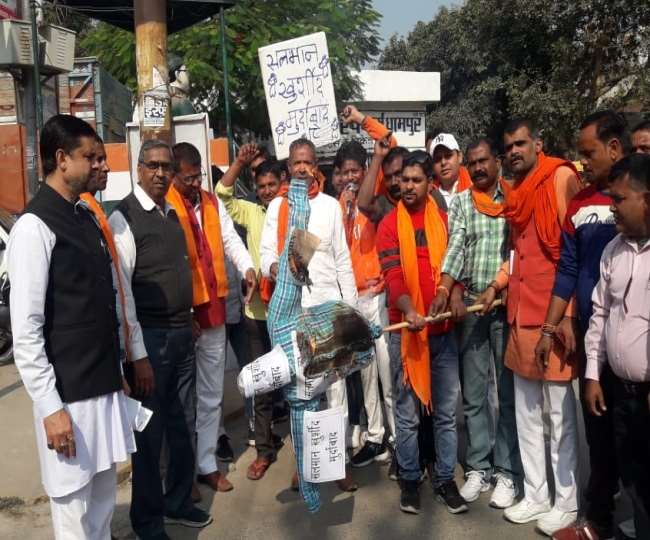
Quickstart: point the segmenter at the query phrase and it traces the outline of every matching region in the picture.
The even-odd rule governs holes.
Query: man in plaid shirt
[[[517,479],[521,472],[514,408],[513,374],[503,363],[508,328],[505,310],[500,307],[486,314],[466,314],[466,306],[478,302],[481,293],[492,285],[491,281],[507,258],[508,242],[508,227],[502,214],[505,195],[509,187],[499,176],[498,152],[492,141],[482,138],[470,145],[466,153],[472,186],[455,197],[451,204],[448,217],[450,233],[448,247],[443,263],[440,291],[447,294],[438,294],[432,312],[441,313],[448,305],[458,320],[459,346],[464,411],[468,433],[468,446],[466,460],[466,481],[460,492],[467,502],[476,501],[481,493],[489,490],[493,478],[497,482],[489,504],[497,508],[505,508],[514,504],[517,493]],[[492,447],[488,394],[491,372],[496,375],[499,410],[494,447]]]

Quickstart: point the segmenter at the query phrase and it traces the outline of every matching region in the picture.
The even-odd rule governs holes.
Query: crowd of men
[[[481,494],[492,489],[489,504],[515,525],[535,521],[538,531],[557,539],[613,539],[615,498],[621,482],[632,501],[637,538],[650,538],[650,242],[650,121],[629,130],[623,117],[611,110],[595,112],[581,122],[577,144],[581,164],[545,155],[540,128],[528,119],[514,119],[505,126],[502,142],[479,137],[462,152],[453,133],[432,133],[424,150],[408,151],[376,120],[348,106],[341,121],[359,124],[375,141],[371,158],[357,140],[341,144],[328,179],[321,173],[313,143],[304,138],[293,141],[288,160],[279,162],[254,144],[244,145],[213,191],[206,190],[206,164],[193,144],[146,140],[139,150],[136,187],[107,217],[94,195],[106,188],[109,166],[101,139],[85,121],[59,114],[44,125],[40,143],[44,182],[12,230],[8,250],[15,361],[32,401],[43,484],[49,497],[55,538],[108,539],[115,500],[117,463],[132,458],[131,524],[139,539],[166,539],[165,523],[204,528],[213,518],[196,505],[201,497],[196,481],[216,491],[233,490],[217,457],[232,458],[223,423],[224,374],[229,333],[228,294],[244,299],[238,362],[243,365],[271,351],[269,306],[284,267],[281,258],[290,234],[290,185],[307,185],[307,230],[321,240],[308,266],[311,285],[301,291],[303,309],[340,299],[380,326],[406,321],[408,326],[376,339],[373,362],[358,373],[331,385],[314,406],[344,408],[350,468],[389,462],[388,477],[399,482],[401,511],[420,513],[420,486],[428,475],[436,498],[453,514],[465,513]],[[246,410],[257,456],[247,469],[247,479],[259,482],[275,461],[282,442],[272,431],[276,394],[257,395]],[[582,508],[578,487],[578,419],[573,382],[578,378],[591,470]],[[461,398],[467,437],[463,486],[457,487],[458,437],[456,410]],[[235,183],[247,168],[255,179],[255,201],[235,197]],[[319,507],[298,469],[291,482],[313,512]],[[338,488],[350,492],[359,488],[349,467]],[[545,455],[545,421],[550,435],[550,463]],[[288,393],[293,426],[297,399]]]

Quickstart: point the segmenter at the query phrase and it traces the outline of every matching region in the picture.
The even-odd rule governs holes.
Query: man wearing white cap
[[[429,150],[434,162],[435,183],[446,202],[448,209],[455,195],[469,188],[472,184],[471,178],[466,168],[462,166],[463,156],[457,141],[454,136],[448,133],[440,133],[433,139]]]

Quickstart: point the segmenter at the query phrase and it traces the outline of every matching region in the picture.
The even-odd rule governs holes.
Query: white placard
[[[297,344],[297,338],[295,330],[291,335],[294,355],[294,366],[296,375],[297,393],[298,399],[305,400],[309,400],[322,393],[332,384],[338,380],[338,378],[335,373],[331,373],[326,377],[322,375],[315,377],[304,377],[304,371],[305,365]]]
[[[323,31],[298,38],[262,47],[258,51],[276,155],[278,159],[288,158],[290,142],[304,136],[312,141],[317,148],[338,141],[340,134],[326,38]]]
[[[258,358],[244,367],[241,371],[238,377],[238,385],[245,398],[267,393],[283,387],[291,381],[291,377],[288,359],[281,346],[277,344],[270,352]]]
[[[146,427],[153,414],[153,411],[147,408],[142,406],[141,402],[125,395],[127,413],[130,424],[133,431],[142,432]]]
[[[306,482],[319,483],[339,480],[345,478],[345,427],[343,407],[338,407],[316,412],[305,411],[304,416],[303,443],[304,454],[303,463],[303,475]]]

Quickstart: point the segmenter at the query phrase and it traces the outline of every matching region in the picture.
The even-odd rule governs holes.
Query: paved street
[[[542,538],[531,525],[513,525],[503,520],[501,512],[488,507],[489,492],[471,505],[469,513],[453,516],[433,500],[428,482],[422,486],[422,512],[419,516],[405,515],[398,509],[399,491],[397,484],[387,479],[387,466],[375,465],[354,472],[361,489],[354,494],[341,494],[333,483],[323,486],[323,509],[317,517],[308,515],[298,495],[288,488],[294,468],[293,455],[287,443],[280,453],[279,460],[270,468],[263,481],[255,482],[246,479],[246,468],[254,457],[254,451],[245,447],[246,423],[240,411],[241,400],[234,387],[234,372],[230,372],[226,391],[228,428],[237,457],[228,476],[236,488],[231,492],[215,494],[205,487],[201,488],[204,499],[200,506],[210,510],[216,521],[201,532],[173,525],[167,531],[174,540],[207,539],[232,540],[296,540],[308,537],[336,540],[380,538],[386,540],[403,538],[437,540],[455,539],[522,540]],[[18,381],[14,366],[0,367],[0,407],[6,450],[0,466],[0,537],[4,540],[48,540],[52,538],[48,503],[30,504],[42,492],[34,443],[29,399]],[[117,506],[113,524],[113,533],[119,540],[134,540],[128,519],[130,484],[128,478],[119,488]],[[288,423],[279,426],[279,432],[287,440]],[[628,517],[624,500],[619,518]],[[19,497],[27,501],[24,505],[10,497]],[[586,457],[581,460],[581,469],[586,468]]]

